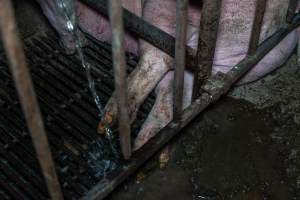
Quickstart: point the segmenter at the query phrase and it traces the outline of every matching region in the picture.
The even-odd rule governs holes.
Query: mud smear
[[[241,90],[242,95],[251,96],[254,104],[261,104],[278,99],[279,104],[268,106],[261,109],[245,101],[239,101],[228,98],[221,100],[203,115],[195,119],[187,128],[183,130],[180,136],[174,139],[171,145],[171,159],[165,169],[161,170],[156,156],[125,183],[120,186],[108,199],[116,200],[139,199],[151,200],[170,199],[174,200],[195,199],[240,199],[244,200],[267,199],[299,199],[300,185],[300,132],[299,128],[300,120],[300,109],[298,93],[299,89],[299,68],[293,60],[292,67],[278,77],[284,77],[278,80],[275,75],[268,75],[264,87],[257,87],[260,81],[252,87]],[[16,12],[22,37],[27,37],[50,26],[33,0],[18,1],[15,5],[19,10]],[[100,161],[96,158],[104,156],[98,151],[98,143],[89,146],[89,151],[93,153],[84,155],[87,160],[92,172],[100,179],[104,174],[97,174],[105,169],[106,163]],[[138,117],[138,121],[142,122],[143,117]],[[133,125],[133,129],[138,130],[137,125]],[[87,180],[87,185],[91,185],[91,180]],[[263,102],[255,101],[260,98]],[[113,165],[109,167],[115,168],[117,166]],[[259,88],[258,92],[254,88]],[[118,161],[113,161],[118,165]],[[108,154],[106,159],[110,158]]]
[[[262,110],[256,109],[254,105],[242,100],[235,100],[231,98],[224,98],[211,108],[203,115],[194,120],[171,145],[171,159],[166,168],[162,170],[158,168],[157,156],[148,162],[138,173],[111,195],[108,199],[143,199],[147,200],[162,199],[243,199],[247,200],[264,199],[296,199],[297,186],[295,177],[299,174],[297,164],[297,150],[300,146],[300,139],[297,135],[298,127],[287,117],[281,117],[281,111],[277,105]]]

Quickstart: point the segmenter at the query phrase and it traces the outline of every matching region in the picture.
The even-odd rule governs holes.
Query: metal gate
[[[300,25],[300,14],[295,14],[298,0],[290,0],[285,26],[276,31],[271,37],[259,44],[259,38],[267,0],[256,0],[256,11],[247,56],[236,65],[226,74],[219,72],[215,75],[211,74],[221,8],[221,0],[203,0],[203,5],[197,52],[186,46],[185,42],[187,27],[187,14],[188,0],[177,0],[176,21],[176,39],[127,10],[122,8],[120,1],[95,0],[80,0],[84,3],[110,19],[112,27],[112,46],[115,86],[118,108],[118,124],[120,132],[120,144],[123,155],[127,162],[125,167],[119,169],[104,180],[99,180],[97,184],[84,195],[84,199],[102,199],[157,151],[161,148],[174,136],[194,118],[208,106],[219,99],[223,95],[227,93],[231,86],[253,67],[288,34]],[[125,53],[122,44],[124,31],[123,26],[140,37],[168,54],[174,58],[174,92],[174,119],[153,138],[139,150],[131,154],[131,132],[127,107]],[[48,141],[54,141],[54,138],[47,138],[39,107],[27,65],[23,48],[18,37],[13,8],[10,0],[0,0],[0,25],[2,37],[10,67],[28,126],[42,173],[47,184],[48,191],[52,199],[63,199]],[[185,66],[189,66],[194,74],[193,103],[187,108],[182,111],[182,102],[184,74]],[[50,45],[38,39],[34,42],[39,43],[40,51],[48,48],[49,52],[55,49]],[[70,77],[81,79],[66,69],[65,73]],[[41,79],[40,75],[32,73],[33,79]],[[52,110],[51,104],[45,101],[47,109]],[[64,116],[75,121],[76,115]],[[16,159],[12,156],[7,155],[9,159]],[[53,127],[53,131],[59,131],[59,129]],[[37,180],[36,185],[40,184],[41,180]],[[51,71],[51,73],[55,75],[56,71]],[[34,188],[29,188],[34,193]],[[50,85],[48,89],[51,94]]]

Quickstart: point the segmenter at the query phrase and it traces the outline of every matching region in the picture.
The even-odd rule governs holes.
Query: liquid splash
[[[81,64],[85,71],[88,82],[89,89],[93,97],[96,106],[99,112],[98,116],[100,120],[104,113],[104,108],[100,98],[96,91],[95,82],[92,76],[91,71],[91,66],[85,58],[82,48],[82,42],[81,42],[75,9],[75,4],[74,0],[56,0],[57,6],[60,12],[65,19],[66,24],[65,25],[68,32],[72,35],[75,42],[76,49],[79,55],[80,61],[81,59]],[[92,160],[95,165],[95,169],[103,171],[105,178],[106,171],[110,168],[115,168],[116,163],[107,159],[100,162],[99,159],[102,159],[98,156],[103,153],[92,153],[90,152],[87,157]],[[106,136],[108,139],[111,150],[115,158],[118,158],[119,156],[115,146],[113,144],[113,137],[111,128],[107,124],[105,127],[106,132]],[[95,145],[98,146],[97,150],[101,151],[101,145],[98,140]]]
[[[100,140],[102,141],[98,141],[91,144],[85,154],[83,154],[83,158],[87,161],[88,165],[88,167],[92,173],[94,177],[98,179],[98,180],[105,179],[108,173],[119,168],[120,166],[118,158],[114,157],[114,153],[113,153],[107,149],[103,149],[103,147],[107,146],[109,142],[109,139],[108,141]]]

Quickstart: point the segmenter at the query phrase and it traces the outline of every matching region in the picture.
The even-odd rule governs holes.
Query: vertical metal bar
[[[203,0],[203,7],[201,11],[201,20],[200,24],[199,37],[197,53],[197,68],[195,71],[194,76],[193,96],[193,100],[197,99],[200,95],[201,91],[200,90],[201,86],[209,77],[211,75],[214,55],[215,47],[217,39],[218,28],[221,8],[222,0]]]
[[[130,127],[128,109],[127,87],[126,76],[126,70],[125,53],[123,45],[124,30],[123,27],[123,11],[122,6],[120,0],[110,0],[109,3],[109,15],[112,31],[112,38],[113,60],[114,69],[115,89],[117,98],[118,110],[118,122],[120,134],[120,138],[121,148],[124,158],[125,159],[129,159],[131,155]]]
[[[185,59],[186,53],[186,43],[187,21],[187,16],[188,0],[177,0],[176,5],[176,32],[175,53],[175,61],[174,66],[175,70],[174,77],[174,108],[173,117],[175,120],[180,118],[182,111],[183,98],[184,80]]]
[[[55,169],[55,165],[50,150],[48,141],[44,127],[35,93],[28,68],[26,62],[24,52],[22,48],[21,42],[17,34],[17,30],[13,8],[10,0],[0,0],[0,28],[6,53],[10,63],[10,67],[12,72],[22,106],[26,119],[29,130],[30,130],[37,157],[47,184],[49,193],[52,199],[63,199]]]
[[[175,48],[175,38],[167,33],[158,28],[145,20],[137,16],[128,10],[123,8],[123,14],[124,26],[133,33],[140,37],[142,39],[148,42],[166,53],[174,58]],[[82,2],[103,15],[104,17],[108,16],[108,12],[107,5],[110,0],[79,0]],[[187,67],[192,69],[195,65],[195,59],[196,53],[191,47],[187,46],[186,48],[187,52],[187,56],[186,60],[187,64]]]
[[[295,15],[296,10],[299,2],[299,0],[290,0],[289,3],[288,9],[287,12],[286,21],[287,23],[291,23],[294,15]]]
[[[252,27],[252,31],[251,33],[249,46],[247,55],[252,55],[256,50],[259,44],[260,35],[265,11],[266,7],[266,4],[267,0],[256,0],[256,7],[254,19]]]

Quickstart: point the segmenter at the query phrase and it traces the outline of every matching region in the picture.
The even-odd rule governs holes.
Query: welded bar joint
[[[194,74],[193,96],[193,100],[197,99],[201,93],[200,89],[203,84],[210,76],[212,72],[212,69],[214,54],[217,38],[219,22],[222,0],[203,0],[203,7],[201,11],[201,19],[200,23],[199,36],[197,54],[196,60],[197,66],[196,70]]]
[[[175,60],[174,67],[175,71],[174,76],[174,106],[173,119],[176,120],[180,118],[182,112],[183,102],[184,77],[186,49],[186,44],[187,22],[187,16],[188,0],[177,0],[176,5],[176,31],[175,54]]]
[[[49,193],[52,199],[62,200],[63,198],[56,173],[55,166],[51,153],[47,137],[41,115],[30,74],[26,63],[25,56],[20,40],[17,34],[17,30],[13,8],[10,0],[0,0],[0,27],[6,54],[10,64],[10,68],[12,72],[22,107],[33,142],[39,163],[48,188]]]
[[[250,41],[249,45],[248,52],[247,54],[249,55],[253,54],[256,50],[259,44],[260,35],[263,21],[266,5],[267,0],[256,0],[256,4],[254,20],[253,22],[251,35],[250,37]]]
[[[175,55],[175,38],[162,30],[153,25],[126,9],[123,9],[123,15],[124,25],[126,29],[127,29],[149,43],[163,51],[172,57],[176,56]],[[108,16],[107,8],[108,0],[80,0],[80,1],[106,17]],[[187,66],[190,70],[194,70],[195,64],[196,52],[190,47],[186,45],[186,58]]]
[[[118,124],[120,136],[120,140],[121,148],[124,158],[125,159],[129,159],[131,155],[130,126],[129,116],[128,109],[127,88],[126,75],[126,70],[125,53],[123,43],[124,34],[123,23],[123,13],[121,1],[113,0],[109,2],[109,14],[110,22],[112,30],[112,42],[113,60],[114,72],[115,88],[117,100],[118,110]]]
[[[300,14],[295,15],[291,23],[291,24],[278,30],[270,37],[260,44],[255,53],[246,57],[236,65],[226,74],[218,73],[210,78],[203,86],[208,93],[204,93],[188,107],[183,112],[179,123],[171,122],[154,137],[147,142],[141,149],[134,153],[130,161],[127,166],[122,168],[112,176],[107,179],[106,181],[100,182],[92,189],[87,194],[84,199],[90,200],[91,199],[103,199],[116,187],[138,168],[148,159],[150,158],[168,142],[183,128],[189,123],[206,108],[211,104],[217,101],[220,97],[228,92],[229,88],[246,73],[250,70],[269,52],[291,32],[300,25]]]

